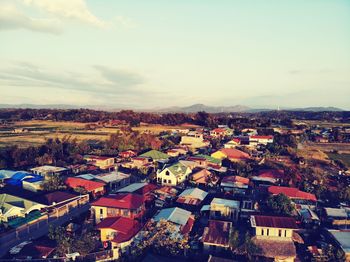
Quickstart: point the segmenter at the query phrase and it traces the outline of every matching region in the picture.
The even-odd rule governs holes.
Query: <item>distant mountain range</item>
[[[195,104],[190,106],[180,107],[177,106],[165,108],[143,109],[133,109],[136,111],[152,112],[163,113],[195,113],[200,111],[204,111],[210,113],[217,113],[240,112],[246,112],[253,113],[255,112],[272,111],[276,109],[263,109],[253,108],[246,106],[241,105],[227,106],[210,106],[202,104]],[[94,106],[80,106],[61,104],[42,105],[32,104],[0,104],[0,108],[19,108],[26,109],[24,108],[37,109],[49,108],[52,109],[72,109],[87,108],[96,110],[115,111],[119,111],[127,108],[114,108],[110,106],[105,105],[101,106],[98,105]],[[333,111],[345,111],[339,108],[333,107],[307,107],[305,108],[283,108],[280,110],[293,111],[307,111],[312,112]],[[131,107],[126,109],[132,109]]]

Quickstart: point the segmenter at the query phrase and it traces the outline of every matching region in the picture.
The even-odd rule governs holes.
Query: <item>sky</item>
[[[344,0],[198,0],[37,0],[0,0],[0,104],[66,104],[80,106],[105,106],[117,108],[153,108],[175,106],[186,106],[197,103],[215,106],[243,105],[258,108],[333,106],[350,110],[350,0]]]

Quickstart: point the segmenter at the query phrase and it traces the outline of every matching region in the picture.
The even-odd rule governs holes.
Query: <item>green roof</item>
[[[24,208],[22,209],[27,210],[29,209],[33,206],[39,204],[39,203],[15,196],[7,194],[0,194],[0,209],[1,209],[3,213],[5,213],[10,209],[13,207]]]
[[[12,219],[8,222],[8,225],[13,228],[16,228],[24,224],[29,223],[29,222],[37,219],[41,217],[42,215],[40,211],[36,210],[31,212],[25,217],[19,217]]]
[[[156,150],[151,150],[145,153],[140,155],[140,157],[148,157],[153,159],[154,160],[160,160],[169,159],[170,157],[166,154]]]
[[[204,158],[210,162],[215,164],[219,164],[219,165],[221,164],[221,160],[214,158],[208,155],[200,154],[194,156],[196,157],[200,157]]]
[[[173,173],[175,176],[185,174],[185,173],[188,168],[188,167],[183,164],[179,162],[176,163],[171,165],[166,168],[169,169],[171,173]]]

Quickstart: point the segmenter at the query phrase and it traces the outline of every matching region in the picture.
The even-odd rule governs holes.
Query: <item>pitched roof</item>
[[[208,170],[207,169],[203,169],[193,174],[192,175],[192,180],[197,183],[200,183],[207,184],[207,179],[210,178],[212,183],[215,184],[218,182],[218,177],[214,174]]]
[[[141,228],[141,224],[137,221],[129,218],[123,217],[109,217],[111,218],[106,218],[100,222],[97,226],[97,229],[100,229],[109,228],[114,230],[118,232],[114,235],[112,242],[121,243],[128,241],[132,238],[139,232]]]
[[[294,218],[288,217],[265,216],[262,215],[253,215],[255,216],[251,216],[251,223],[252,227],[263,227],[278,228],[297,229],[296,221]]]
[[[169,156],[166,154],[162,152],[155,150],[151,150],[147,152],[140,155],[140,157],[149,157],[153,159],[154,160],[160,160],[169,159]]]
[[[315,195],[313,194],[301,191],[299,189],[291,187],[272,186],[271,185],[268,189],[268,192],[271,194],[275,195],[280,194],[284,194],[288,197],[294,199],[302,199],[306,200],[317,201],[317,199]]]
[[[184,226],[188,221],[191,215],[191,212],[188,211],[177,207],[173,208],[170,208],[162,209],[154,218],[155,221],[159,221],[162,219],[172,222],[176,224]]]
[[[208,194],[208,193],[203,190],[202,190],[198,188],[190,188],[185,190],[178,196],[181,197],[186,197],[195,198],[200,200],[203,201],[204,199]]]
[[[285,174],[283,169],[264,169],[259,171],[258,176],[261,177],[268,178],[281,179],[285,178]]]
[[[229,245],[229,237],[232,224],[231,222],[224,221],[210,220],[209,223],[208,227],[204,229],[202,241],[205,243],[222,246],[228,247]]]
[[[164,167],[166,168],[173,174],[176,176],[182,175],[187,172],[188,167],[182,163],[181,162],[177,162],[177,163]]]
[[[137,193],[141,195],[147,194],[147,193],[152,191],[156,189],[157,187],[156,185],[144,182],[139,182],[141,183],[133,183],[129,185],[118,190],[117,192],[132,193]]]
[[[3,214],[5,213],[13,207],[21,208],[25,210],[25,211],[36,205],[38,205],[40,204],[36,202],[31,200],[26,199],[16,196],[8,194],[0,194],[0,209],[2,210]]]
[[[293,241],[284,241],[265,239],[260,239],[256,237],[253,237],[252,239],[253,243],[259,248],[253,250],[254,254],[254,255],[259,256],[270,258],[285,259],[291,257],[295,257],[296,255],[296,249],[294,244]]]
[[[273,139],[273,136],[271,135],[264,136],[262,135],[253,135],[251,136],[250,137],[250,138],[257,139]]]
[[[195,156],[195,157],[199,157],[204,158],[208,161],[212,163],[220,165],[221,164],[221,160],[215,158],[208,155],[200,154],[196,155]]]
[[[219,150],[217,150],[223,153],[227,158],[232,159],[248,159],[250,158],[249,154],[246,153],[240,150],[232,148],[224,148]]]
[[[105,183],[88,180],[82,178],[74,177],[68,177],[65,182],[67,185],[68,186],[72,188],[82,187],[89,192],[95,191],[94,190],[105,186]]]
[[[97,206],[110,207],[124,209],[137,209],[143,205],[144,201],[143,197],[139,195],[130,193],[126,193],[128,194],[123,194],[111,195],[104,197],[102,197],[91,204],[93,206]]]
[[[66,192],[60,191],[57,191],[53,192],[38,196],[36,200],[40,203],[42,203],[46,205],[51,205],[55,203],[58,203],[67,201],[73,199],[77,197],[77,195]]]

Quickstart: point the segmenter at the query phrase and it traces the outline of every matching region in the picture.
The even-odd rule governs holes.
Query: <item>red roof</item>
[[[184,235],[188,233],[192,230],[195,220],[193,216],[190,216],[186,224],[182,227],[181,232]]]
[[[112,195],[104,197],[102,197],[91,204],[93,206],[97,206],[110,207],[124,209],[137,209],[143,205],[144,203],[144,199],[141,195],[129,193],[127,194],[122,194]]]
[[[228,159],[248,159],[250,158],[249,154],[246,153],[240,150],[231,148],[224,148],[219,150],[226,155]]]
[[[253,226],[262,227],[283,228],[294,229],[297,229],[296,221],[294,218],[288,217],[265,216],[260,215],[259,215],[252,216],[251,221]]]
[[[317,201],[317,199],[315,195],[313,194],[301,191],[299,189],[291,187],[272,186],[271,185],[268,189],[268,191],[269,193],[274,195],[281,194],[281,193],[286,195],[288,197],[294,199],[302,199],[306,200]]]
[[[262,135],[253,135],[251,136],[250,137],[250,138],[257,139],[273,139],[273,136],[271,135],[264,136]]]
[[[205,243],[214,244],[216,245],[227,246],[229,245],[229,237],[232,224],[231,222],[214,220],[210,220],[209,223],[208,228],[207,226],[204,230],[203,237],[202,241]]]
[[[226,129],[222,128],[216,128],[211,131],[217,133],[222,133],[226,132]]]
[[[82,187],[89,192],[91,192],[97,189],[105,186],[105,183],[88,180],[82,178],[74,177],[68,177],[65,182],[67,186],[71,187],[72,188]]]
[[[245,178],[240,176],[227,176],[222,179],[222,182],[227,183],[240,183],[248,185],[250,181],[249,178]]]
[[[141,224],[137,221],[129,218],[123,217],[109,217],[111,218],[106,218],[100,222],[97,226],[97,229],[100,229],[109,228],[114,230],[118,232],[117,233],[114,237],[112,241],[112,242],[121,243],[128,241],[132,238],[139,232],[141,228]]]

